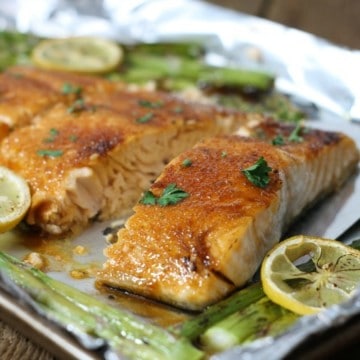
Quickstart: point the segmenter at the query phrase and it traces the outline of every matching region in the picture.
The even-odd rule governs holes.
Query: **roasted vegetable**
[[[0,253],[0,271],[1,275],[11,281],[26,292],[30,297],[35,308],[45,316],[77,334],[85,334],[104,339],[113,349],[130,359],[198,359],[202,358],[203,353],[197,349],[184,337],[178,337],[163,329],[142,320],[126,311],[118,310],[95,298],[65,284],[53,279],[37,269],[31,267],[4,253]]]

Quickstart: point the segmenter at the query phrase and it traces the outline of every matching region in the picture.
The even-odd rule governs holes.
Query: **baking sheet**
[[[210,64],[241,66],[270,71],[276,74],[276,89],[290,95],[305,107],[314,107],[318,109],[309,120],[310,126],[343,131],[355,138],[360,147],[360,82],[355,78],[360,62],[360,52],[341,48],[308,34],[261,19],[228,10],[199,1],[179,0],[168,1],[164,0],[121,2],[113,0],[97,1],[63,1],[19,0],[15,1],[2,1],[0,5],[0,26],[51,37],[75,35],[95,35],[113,38],[124,43],[187,40],[202,40],[208,51],[207,60]],[[222,359],[263,358],[270,353],[272,359],[281,358],[290,353],[295,346],[307,339],[314,333],[335,327],[360,313],[359,293],[350,302],[330,309],[317,316],[305,317],[279,339],[269,338],[253,344],[249,348],[237,347],[214,357]],[[354,176],[341,191],[323,202],[291,229],[290,233],[305,233],[333,238],[338,237],[358,221],[357,205],[360,201],[360,176]],[[83,245],[89,250],[87,255],[81,256],[72,255],[71,266],[51,272],[50,275],[95,296],[99,296],[91,279],[75,280],[69,275],[69,270],[88,264],[101,264],[104,259],[102,251],[106,244],[101,232],[108,224],[96,224],[73,242],[69,251],[78,244]],[[51,324],[51,331],[63,335],[51,341],[46,322],[44,326],[35,327],[29,332],[44,340],[42,344],[56,343],[64,352],[59,355],[65,358],[73,347],[89,352]],[[22,258],[31,250],[14,234],[1,235],[0,250]],[[24,307],[24,316],[20,316],[18,324],[36,324],[45,321]],[[17,315],[15,309],[9,305],[12,300],[4,295],[0,304],[7,318]],[[359,235],[359,226],[355,225],[344,237],[345,241]],[[253,56],[254,50],[258,56]]]

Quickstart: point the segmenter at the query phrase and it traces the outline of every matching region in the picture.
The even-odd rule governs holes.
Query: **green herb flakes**
[[[71,134],[71,136],[70,134],[68,138],[69,140],[69,141],[74,143],[75,142],[78,140],[78,136],[77,135]]]
[[[55,128],[51,128],[49,131],[49,137],[46,138],[42,141],[45,143],[49,143],[54,142],[58,135],[59,135],[59,131]]]
[[[38,155],[42,157],[53,157],[53,158],[62,156],[63,155],[63,151],[61,150],[42,149],[41,149],[36,152],[37,154]]]
[[[136,122],[141,123],[146,123],[148,122],[153,118],[154,114],[150,112],[136,119]]]
[[[184,191],[175,185],[177,184],[171,183],[164,189],[160,197],[157,198],[151,191],[146,191],[140,201],[141,204],[148,205],[158,205],[163,206],[174,205],[178,203],[190,195]]]
[[[183,160],[182,165],[184,167],[189,167],[193,164],[192,163],[191,159],[187,158]]]
[[[179,114],[183,112],[184,111],[182,107],[180,106],[178,106],[174,108],[173,111],[174,113]]]
[[[278,135],[277,136],[273,138],[272,143],[272,145],[276,146],[280,146],[285,144],[285,141],[283,137],[284,136]]]
[[[67,108],[68,113],[76,113],[85,110],[86,107],[85,104],[84,100],[82,98],[78,98],[80,99],[75,100],[71,106]]]
[[[143,195],[143,196],[140,201],[141,204],[148,205],[156,205],[156,200],[157,200],[154,194],[150,191],[146,191]]]
[[[226,158],[227,156],[228,155],[226,151],[222,151],[221,154],[221,158]]]
[[[73,94],[78,95],[79,95],[82,93],[82,89],[80,86],[76,86],[70,83],[64,83],[61,90],[62,94],[67,95]]]
[[[273,169],[269,167],[266,161],[263,157],[260,157],[256,162],[255,164],[243,170],[242,171],[242,172],[250,182],[254,184],[256,186],[262,188],[264,188],[269,184],[270,180],[269,173]]]
[[[153,109],[159,108],[163,106],[163,103],[160,101],[153,102],[148,100],[139,100],[138,103],[140,106]]]
[[[291,133],[289,136],[289,141],[292,142],[301,142],[303,141],[303,137],[301,135],[303,128],[300,122],[298,122],[295,128]]]

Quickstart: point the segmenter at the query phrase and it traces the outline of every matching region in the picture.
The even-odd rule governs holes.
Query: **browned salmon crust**
[[[105,93],[126,87],[121,82],[111,82],[103,78],[96,76],[79,75],[74,73],[58,71],[47,70],[36,68],[29,66],[16,66],[6,70],[6,73],[22,79],[32,80],[55,91],[64,95],[70,95],[68,94],[64,94],[63,89],[65,83],[80,88],[82,92],[86,93],[99,92],[104,94]]]
[[[101,220],[113,218],[128,213],[141,194],[163,169],[164,165],[180,152],[194,145],[198,140],[218,134],[232,132],[247,120],[246,116],[240,113],[192,103],[188,103],[171,96],[155,92],[130,92],[114,89],[110,86],[110,92],[88,91],[84,93],[77,105],[60,103],[38,114],[35,123],[15,130],[3,140],[0,149],[0,163],[12,169],[25,178],[31,186],[32,204],[26,219],[28,224],[37,226],[46,232],[57,234],[81,229],[95,218]],[[42,82],[46,78],[41,71]],[[80,84],[78,80],[73,85]]]
[[[298,141],[289,141],[289,136],[295,127],[280,125],[274,122],[265,122],[253,131],[261,136],[263,140],[236,136],[225,136],[204,140],[190,150],[184,152],[168,164],[162,174],[149,189],[158,197],[169,184],[174,184],[190,195],[175,205],[165,206],[137,204],[134,208],[135,214],[128,219],[123,229],[119,230],[116,243],[106,249],[105,254],[108,258],[98,278],[98,283],[122,289],[183,308],[195,310],[201,309],[219,300],[237,288],[243,286],[253,275],[267,251],[279,240],[284,229],[308,206],[321,196],[337,188],[357,167],[359,155],[354,142],[345,135],[314,130],[303,131]],[[269,184],[265,188],[257,187],[247,179],[242,170],[254,164],[262,156],[271,168]],[[281,135],[286,143],[281,146],[273,146],[270,141],[277,135]],[[184,166],[184,159],[191,160],[191,166]]]
[[[81,76],[69,73],[42,70],[31,67],[20,66],[10,68],[0,75],[0,140],[10,133],[13,129],[25,126],[36,121],[38,115],[59,103],[70,105],[76,100],[80,93],[83,98],[86,94],[99,93],[105,94],[116,90],[123,87],[121,84],[115,84],[103,79],[92,76]],[[64,90],[64,86],[70,87],[68,91]],[[79,93],[75,93],[77,89]]]
[[[2,73],[0,76],[0,123],[9,130],[2,135],[5,135],[14,128],[24,126],[31,122],[35,115],[62,100],[62,96],[59,91],[55,91],[45,84],[32,79],[25,78],[18,74],[14,73]]]

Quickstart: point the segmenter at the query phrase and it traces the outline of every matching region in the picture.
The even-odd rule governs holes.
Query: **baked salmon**
[[[12,130],[32,123],[37,120],[37,116],[57,104],[60,103],[69,105],[89,93],[100,93],[104,94],[115,91],[119,88],[124,87],[119,83],[113,83],[104,79],[93,76],[78,75],[64,72],[43,70],[28,66],[16,66],[8,69],[0,75],[0,140],[4,137]]]
[[[240,113],[183,101],[171,96],[156,92],[128,92],[124,90],[118,90],[110,94],[88,92],[70,104],[58,103],[46,111],[38,114],[36,122],[28,126],[16,129],[3,140],[0,149],[0,163],[12,169],[27,180],[31,188],[32,204],[25,221],[29,224],[38,227],[47,233],[60,234],[71,231],[75,233],[83,228],[91,221],[95,219],[103,220],[121,216],[129,212],[141,194],[161,172],[165,164],[178,154],[193,145],[201,139],[222,133],[229,133],[247,121],[247,116]]]
[[[56,92],[66,95],[76,94],[76,92],[88,93],[96,92],[103,93],[115,91],[118,89],[126,88],[124,84],[120,82],[112,82],[101,77],[89,75],[82,75],[74,73],[61,71],[49,70],[41,69],[29,66],[15,66],[6,70],[6,73],[22,79],[33,80],[51,89]],[[67,87],[69,85],[72,87]]]
[[[5,73],[0,74],[0,125],[3,130],[1,138],[7,135],[12,129],[29,124],[38,113],[49,108],[58,102],[62,100],[62,96],[59,91],[55,91],[45,84],[32,79],[25,78],[21,75],[14,73]]]
[[[295,218],[322,196],[338,188],[357,167],[359,156],[355,143],[345,135],[284,125],[265,120],[252,131],[262,139],[233,135],[216,137],[204,140],[172,160],[134,208],[134,213],[117,233],[116,242],[105,249],[107,260],[98,276],[98,284],[117,288],[186,309],[198,310],[216,302],[243,285],[253,276],[267,251],[280,239],[283,232]]]

